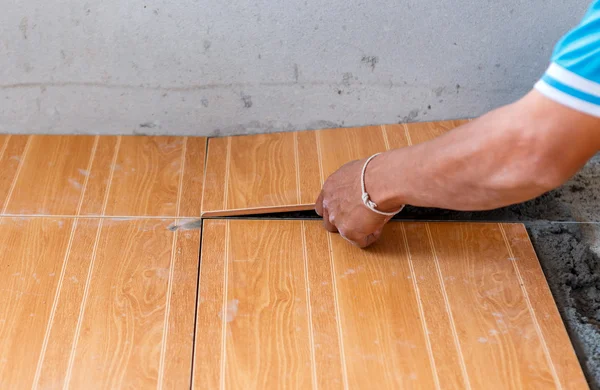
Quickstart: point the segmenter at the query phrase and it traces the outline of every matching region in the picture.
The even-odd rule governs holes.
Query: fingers
[[[323,204],[323,198],[324,194],[323,191],[321,191],[315,203],[315,211],[319,216],[323,216],[323,207],[322,202]]]
[[[334,222],[332,217],[331,219],[329,213],[324,201],[323,202],[324,194],[322,190],[315,204],[315,210],[317,214],[323,218],[323,225],[327,231],[334,233],[337,232]]]
[[[341,236],[348,241],[353,244],[361,248],[365,248],[375,243],[380,237],[382,232],[381,228],[373,233],[365,235],[364,233],[360,233],[344,230],[346,229],[338,229]]]
[[[371,245],[376,242],[380,238],[381,234],[381,230],[379,230],[365,237],[364,243],[363,241],[364,246],[361,246],[361,248],[365,248]]]
[[[330,218],[328,210],[326,208],[322,208],[323,224],[324,228],[330,232],[334,233],[338,231],[333,222]]]

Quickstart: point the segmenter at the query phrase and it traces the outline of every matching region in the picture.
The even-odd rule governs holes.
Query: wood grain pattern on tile
[[[423,327],[429,335],[429,345],[432,355],[440,388],[468,388],[469,386],[467,374],[465,370],[465,360],[455,335],[455,329],[454,322],[451,318],[452,313],[448,311],[446,304],[446,294],[440,282],[437,269],[437,265],[431,248],[426,223],[404,223],[400,226],[405,230],[402,235],[408,249],[408,261],[413,270],[411,277],[420,299],[423,322]]]
[[[346,367],[342,368],[341,349],[341,339],[334,287],[328,236],[322,233],[323,228],[320,224],[311,222],[302,222],[304,237],[304,263],[306,268],[305,273],[307,277],[307,289],[310,305],[311,327],[314,359],[316,368],[316,388],[331,389],[342,389],[346,383],[344,373]]]
[[[300,201],[300,205],[313,204],[322,187],[320,165],[319,163],[320,159],[317,146],[317,142],[318,132],[309,131],[295,133],[296,140],[297,170],[296,170]]]
[[[105,211],[108,216],[200,217],[206,143],[206,137],[160,137],[82,136],[25,136],[7,135],[0,138],[0,212],[4,215],[101,216],[109,187],[110,191]]]
[[[166,228],[173,220],[151,219],[73,218],[57,217],[26,217],[0,217],[0,259],[2,290],[0,297],[0,388],[87,388],[92,383],[99,388],[190,387],[192,362],[194,318],[200,231],[172,232]]]
[[[21,166],[10,193],[7,196],[4,213],[13,214],[75,215],[84,189],[83,183],[84,179],[79,171],[88,169],[97,137],[91,136],[40,136],[30,136],[28,142],[21,156]]]
[[[194,382],[195,388],[208,388],[218,383],[223,388],[265,389],[277,382],[279,388],[311,388],[311,372],[313,368],[311,361],[308,313],[304,270],[301,225],[295,222],[281,223],[275,229],[258,221],[245,221],[237,223],[206,221],[201,282],[210,278],[211,290],[201,288],[198,311],[195,378]],[[265,253],[275,253],[278,260],[272,261]],[[211,260],[223,266],[215,270]],[[207,356],[207,346],[215,355]],[[214,231],[221,233],[219,238],[215,237]],[[214,288],[217,282],[222,287]]]
[[[192,380],[193,388],[210,390],[220,388],[222,378],[223,354],[223,330],[225,325],[223,321],[225,300],[225,281],[229,235],[228,222],[223,220],[204,220],[202,239],[200,269],[198,292],[198,303],[195,336],[193,376]]]
[[[359,128],[330,129],[317,131],[320,139],[320,151],[323,179],[328,177],[344,164],[350,161],[360,159],[366,158],[376,153],[388,150],[388,142],[384,134],[382,126],[370,126]]]
[[[203,190],[205,157],[207,142],[206,137],[187,137],[187,141],[185,146],[185,159],[183,169],[181,193],[181,200],[179,216],[188,217],[200,217],[201,213],[201,203]]]
[[[504,238],[511,251],[510,256],[516,261],[512,262],[522,282],[523,288],[532,304],[532,311],[539,325],[539,333],[546,341],[547,351],[543,351],[549,356],[556,373],[555,375],[563,388],[570,389],[583,389],[588,387],[573,349],[571,345],[566,343],[556,343],[552,340],[564,340],[569,339],[541,267],[526,231],[520,224],[503,224],[499,226],[503,231]],[[539,359],[547,358],[546,356]]]
[[[427,389],[435,388],[437,379],[428,350],[428,337],[422,325],[405,246],[401,238],[401,224],[391,224],[383,233],[380,244],[367,251],[362,251],[351,245],[339,235],[331,236],[335,280],[339,302],[345,358],[348,375],[348,384],[350,388],[405,388],[409,387]]]
[[[68,247],[72,220],[55,218],[2,217],[0,221],[0,301],[0,388],[14,389],[31,388],[34,380],[39,355],[44,343],[45,332],[51,311],[52,303],[60,277],[62,264]]]
[[[189,388],[191,381],[190,377],[192,368],[194,334],[195,312],[198,275],[200,241],[201,237],[200,230],[190,230],[177,232],[170,274],[171,292],[167,298],[170,306],[166,327],[163,331],[163,346],[162,359],[164,365],[161,384],[163,388],[170,389]]]
[[[168,294],[170,281],[188,283],[194,279],[178,279],[171,274],[173,262],[178,263],[173,246],[174,234],[167,229],[169,221],[159,220],[118,220],[106,218],[102,220],[99,233],[92,253],[89,272],[85,281],[85,291],[76,325],[75,341],[70,351],[69,362],[65,380],[72,388],[81,388],[92,382],[103,388],[116,388],[127,387],[136,388],[155,387],[163,376],[164,364],[164,351],[172,348],[163,348],[165,325],[170,319],[166,318],[169,305],[177,305]],[[187,345],[192,341],[191,323],[181,322],[178,327],[168,327],[169,332],[184,332],[178,336],[172,336],[166,339],[180,343],[187,336]],[[186,250],[180,252],[190,254],[195,258],[193,251]],[[189,292],[191,287],[187,286],[184,290]],[[190,296],[183,304],[189,304]],[[170,310],[175,315],[178,310]],[[187,359],[191,360],[190,350]],[[182,372],[178,368],[173,372]],[[182,270],[177,270],[179,277]]]
[[[182,137],[141,137],[129,136],[122,137],[115,166],[106,213],[106,215],[167,216],[176,216],[179,185],[179,178],[183,165],[183,151],[186,139]]]
[[[232,151],[229,155],[228,184],[226,188],[227,208],[237,209],[244,208],[249,204],[263,203],[267,205],[290,204],[295,204],[299,203],[296,178],[296,170],[294,152],[294,135],[290,133],[277,133],[275,134],[262,134],[249,137],[231,137],[230,142]]]
[[[83,169],[78,171],[82,178],[88,176],[88,181],[80,213],[80,215],[91,216],[97,216],[102,215],[106,197],[106,192],[109,186],[110,175],[113,170],[113,163],[116,158],[115,154],[117,146],[120,142],[120,137],[114,136],[103,136],[99,138],[95,156],[89,170]]]
[[[430,241],[435,261],[439,263],[440,277],[447,292],[447,304],[455,324],[457,337],[463,356],[469,360],[466,364],[468,382],[475,388],[518,388],[524,384],[529,388],[560,388],[554,375],[554,367],[544,354],[548,342],[536,332],[536,319],[530,314],[531,304],[525,297],[511,259],[499,227],[495,224],[455,224],[450,231],[445,224],[430,224]],[[534,360],[536,364],[523,364]],[[486,364],[472,364],[475,362],[486,362]],[[463,314],[469,307],[468,316]]]
[[[325,232],[317,221],[290,221],[206,220],[200,280],[209,284],[198,299],[198,320],[194,388],[315,388],[439,388],[505,389],[532,388],[586,388],[584,378],[522,225],[438,223],[392,223],[387,226],[381,241],[365,251],[354,247],[338,236]]]
[[[466,121],[444,121],[406,127],[402,125],[389,125],[334,129],[215,138],[209,140],[202,212],[205,217],[225,216],[284,211],[310,210],[314,208],[314,202],[318,196],[324,180],[344,164],[350,161],[368,157],[373,154],[410,145],[412,137],[417,142],[433,138]]]
[[[56,294],[52,295],[48,290],[47,301],[51,309],[51,315],[46,326],[43,344],[37,362],[34,388],[48,389],[62,388],[67,370],[70,350],[68,346],[73,344],[77,322],[80,312],[80,306],[84,292],[95,240],[100,221],[96,219],[66,219],[72,224],[71,233],[71,246],[65,252],[64,259],[48,257],[45,262],[56,263],[61,268],[56,273],[57,283]]]
[[[246,388],[260,389],[269,388],[274,383],[278,383],[278,388],[306,388],[311,386],[311,346],[308,329],[308,311],[303,261],[302,234],[299,223],[284,220],[274,229],[258,221],[249,221],[242,224],[230,224],[229,235],[229,246],[226,283],[226,305],[224,309],[226,325],[225,350],[225,388]],[[275,259],[263,255],[267,253],[275,254]]]
[[[0,212],[3,213],[7,206],[8,195],[14,185],[16,173],[21,165],[24,150],[30,137],[22,135],[6,135],[2,137],[4,140],[0,150]]]

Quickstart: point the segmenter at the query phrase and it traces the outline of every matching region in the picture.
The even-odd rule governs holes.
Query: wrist
[[[377,156],[370,161],[366,169],[365,176],[365,186],[371,200],[377,204],[377,209],[384,212],[392,212],[398,210],[405,204],[404,197],[401,193],[402,186],[398,184],[398,171],[395,167],[389,152]]]

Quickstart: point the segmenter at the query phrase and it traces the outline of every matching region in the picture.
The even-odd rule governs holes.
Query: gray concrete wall
[[[590,0],[560,1],[420,0],[380,1],[348,0],[256,0],[252,1],[182,0],[119,0],[3,1],[0,13],[0,132],[151,134],[190,134],[215,135],[430,120],[476,116],[525,94],[546,67],[554,42],[581,18]]]

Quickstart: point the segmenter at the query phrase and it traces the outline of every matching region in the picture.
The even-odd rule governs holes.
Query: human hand
[[[381,234],[384,226],[392,217],[378,214],[366,207],[362,201],[361,176],[362,169],[367,159],[348,162],[331,175],[325,182],[322,190],[316,202],[315,210],[319,216],[323,217],[323,225],[329,232],[338,232],[345,239],[362,248],[366,247],[377,241]]]

